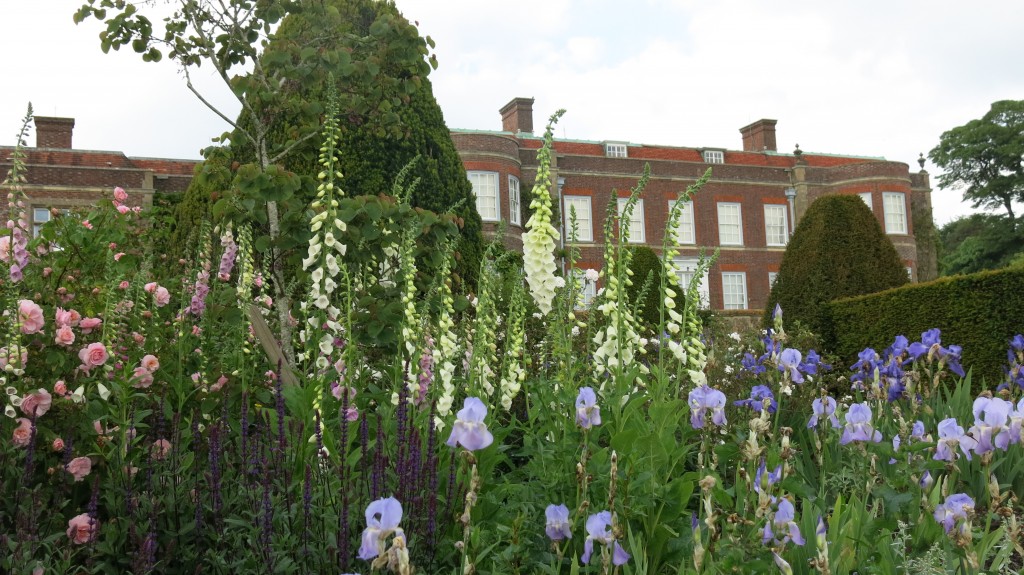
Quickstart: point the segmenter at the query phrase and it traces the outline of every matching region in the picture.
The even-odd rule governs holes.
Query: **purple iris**
[[[911,361],[916,361],[925,355],[929,355],[941,349],[941,331],[937,328],[933,328],[922,333],[920,342],[914,342],[908,346],[908,352]]]
[[[788,374],[790,379],[795,383],[802,383],[804,380],[803,375],[800,373],[799,368],[802,358],[802,354],[799,350],[792,348],[786,348],[780,354],[778,362],[778,370]]]
[[[940,358],[951,371],[960,377],[965,377],[965,371],[960,364],[962,349],[962,347],[958,345],[951,345],[947,348],[940,348]]]
[[[835,413],[837,405],[836,400],[828,395],[822,398],[815,399],[812,403],[813,414],[808,424],[807,428],[813,428],[819,423],[819,417],[827,417],[833,428],[838,428],[842,426]]]
[[[795,509],[792,503],[787,499],[783,498],[779,500],[778,507],[771,522],[766,523],[762,533],[762,543],[766,544],[773,541],[775,545],[783,545],[791,540],[798,545],[804,545],[805,541],[795,520]],[[785,535],[780,538],[776,536],[773,528],[773,524],[775,529],[779,530]]]
[[[804,373],[810,375],[816,375],[819,369],[824,371],[828,371],[832,369],[831,365],[822,362],[820,357],[815,350],[812,349],[808,351],[805,361],[799,365],[799,369]]]
[[[601,424],[600,408],[597,404],[597,398],[594,390],[590,387],[583,387],[579,391],[575,404],[576,408],[576,421],[583,429],[590,430],[593,426]]]
[[[1006,450],[1011,440],[1010,430],[1008,426],[1010,413],[1014,406],[1011,402],[998,398],[979,397],[974,401],[973,408],[975,423],[969,430],[971,436],[978,442],[974,450],[978,455],[993,451],[997,448]]]
[[[377,499],[368,505],[365,512],[367,526],[362,535],[362,543],[357,556],[363,560],[370,560],[383,553],[384,541],[389,535],[404,536],[403,530],[399,527],[403,513],[402,507],[399,501],[393,497]]]
[[[759,413],[762,411],[764,399],[771,400],[768,409],[769,413],[775,413],[777,410],[777,403],[772,392],[767,386],[761,385],[757,385],[752,388],[750,397],[748,399],[740,400],[734,402],[734,406],[746,406]]]
[[[930,473],[931,472],[926,470],[919,482],[919,485],[923,491],[928,492],[935,483],[934,479]]]
[[[1010,345],[1011,349],[1018,353],[1024,353],[1024,335],[1020,334],[1016,334],[1010,341]]]
[[[758,361],[750,352],[746,352],[741,360],[741,364],[744,369],[756,375],[767,372],[765,366]]]
[[[704,427],[707,412],[710,410],[712,422],[719,427],[727,424],[724,408],[727,402],[726,396],[721,391],[711,388],[705,384],[692,390],[688,396],[688,401],[691,411],[691,424],[693,428],[700,429]]]
[[[859,361],[849,368],[856,373],[850,376],[850,380],[854,389],[864,389],[864,382],[868,380],[873,381],[875,370],[881,366],[881,361],[873,348],[866,348],[858,354]]]
[[[881,441],[882,437],[881,433],[873,428],[872,421],[872,412],[867,402],[852,405],[846,415],[846,424],[840,440],[840,445],[845,445],[851,442],[856,441],[872,442],[877,443]]]
[[[827,529],[823,517],[819,514],[815,532],[816,540],[816,544],[819,549],[825,549],[827,544]]]
[[[493,436],[488,430],[486,425],[483,421],[487,414],[487,408],[479,398],[469,397],[465,399],[464,408],[457,412],[455,423],[447,443],[451,448],[460,445],[471,452],[488,447],[493,441]]]
[[[938,423],[938,434],[939,438],[937,442],[936,451],[933,457],[934,460],[943,460],[953,462],[956,458],[955,450],[958,445],[968,460],[971,460],[971,451],[977,447],[978,443],[975,439],[968,435],[965,435],[963,427],[959,426],[954,418],[948,418]]]
[[[1009,427],[1010,443],[1020,443],[1022,440],[1022,424],[1024,424],[1024,397],[1018,403],[1015,410],[1011,412],[1009,417],[1010,423]]]
[[[923,441],[925,440],[925,425],[923,421],[918,420],[913,424],[910,437],[912,440]]]
[[[782,468],[781,464],[776,467],[774,471],[770,472],[767,471],[765,460],[762,459],[755,475],[754,484],[754,488],[756,492],[761,492],[777,482],[781,479],[782,472]]]
[[[570,530],[569,511],[567,507],[563,504],[556,505],[552,504],[547,506],[545,513],[546,517],[546,522],[545,531],[548,537],[553,541],[561,541],[567,539],[571,539],[572,535]]]
[[[589,564],[593,552],[594,542],[596,541],[612,548],[612,563],[616,566],[622,565],[629,561],[630,556],[619,544],[615,539],[612,529],[611,512],[603,511],[589,516],[586,522],[586,528],[588,535],[584,545],[584,552],[581,558],[582,564]]]
[[[952,530],[957,520],[967,521],[975,508],[975,502],[971,497],[963,493],[958,493],[949,496],[943,504],[937,506],[934,512],[934,516],[937,522],[942,524],[947,534]]]
[[[884,351],[883,356],[887,359],[892,359],[901,360],[908,349],[909,345],[909,339],[902,335],[897,335],[893,343]]]

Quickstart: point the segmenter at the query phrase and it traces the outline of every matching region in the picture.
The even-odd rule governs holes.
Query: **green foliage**
[[[926,329],[940,328],[944,345],[954,344],[963,346],[962,366],[972,368],[976,381],[983,379],[991,386],[1002,378],[1002,369],[1006,362],[1007,341],[1024,327],[1024,269],[1007,269],[946,278],[869,295],[835,301],[829,305],[835,329],[831,348],[844,359],[852,360],[865,346],[874,346],[878,349],[890,344],[896,335],[902,334],[913,340]]]
[[[1014,231],[1006,217],[1001,215],[981,214],[973,214],[956,219],[948,223],[939,230],[942,249],[940,268],[943,275],[967,274],[987,270],[998,269],[1010,265],[1014,258],[1024,254],[1024,233],[1020,230]]]
[[[809,207],[793,234],[785,253],[765,311],[764,324],[771,325],[771,313],[777,303],[783,308],[787,322],[798,321],[814,332],[820,334],[829,342],[832,332],[827,303],[833,299],[871,293],[903,285],[908,281],[905,269],[894,247],[871,212],[857,196],[828,195],[818,199]]]
[[[632,283],[627,286],[626,290],[629,302],[633,309],[634,317],[638,320],[641,330],[641,335],[648,337],[656,335],[657,328],[661,320],[661,303],[659,299],[659,291],[661,283],[662,265],[660,258],[652,249],[644,246],[638,246],[629,248],[632,254],[630,260],[630,270],[632,274]],[[685,296],[682,289],[676,289],[676,309],[684,309]]]
[[[230,189],[232,177],[231,168],[232,160],[230,148],[226,147],[211,147],[204,152],[205,160],[195,167],[193,178],[185,191],[180,197],[173,209],[173,217],[164,223],[165,232],[169,237],[167,248],[169,257],[176,259],[184,257],[188,252],[194,232],[199,229],[201,222],[211,216],[210,210],[219,197]]]
[[[973,206],[1005,210],[1012,230],[1016,229],[1016,219],[1012,203],[1024,201],[1024,164],[1020,161],[1024,153],[1024,101],[996,101],[984,116],[943,133],[939,144],[929,152],[930,159],[944,170],[939,179],[940,188],[964,189],[964,199],[971,201]]]

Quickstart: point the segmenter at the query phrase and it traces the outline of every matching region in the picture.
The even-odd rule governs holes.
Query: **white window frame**
[[[688,287],[689,281],[695,275],[699,260],[690,258],[676,258],[673,260],[677,273],[677,280],[680,287],[685,291]],[[709,275],[707,270],[702,277],[698,286],[699,306],[700,309],[708,309],[710,305]]]
[[[477,171],[467,171],[467,176],[472,184],[477,210],[483,222],[496,222],[501,220],[499,172],[489,171]],[[493,201],[494,217],[486,216],[481,209],[481,200],[487,200],[489,196],[481,196],[480,193],[484,184],[482,180],[485,176],[492,179],[494,192]]]
[[[787,210],[788,206],[779,204],[764,204],[764,214],[766,241],[766,245],[770,247],[783,247],[787,245],[788,237],[788,221]],[[770,223],[769,212],[774,212],[776,211],[781,213],[781,236],[778,232],[779,225]],[[773,230],[777,233],[773,235]]]
[[[576,268],[572,270],[572,276],[577,283],[576,285],[581,288],[577,295],[577,300],[575,304],[575,309],[579,310],[588,309],[596,298],[597,289],[596,282],[587,280],[585,276],[586,270]]]
[[[605,153],[606,157],[617,158],[628,158],[628,147],[626,143],[610,142],[605,142]]]
[[[633,210],[629,224],[629,235],[626,239],[627,243],[636,244],[641,244],[645,243],[645,221],[644,214],[643,199],[639,199],[636,203]],[[617,203],[618,214],[621,219],[626,204],[629,198],[618,198]]]
[[[743,231],[742,208],[741,204],[733,202],[719,202],[717,205],[719,234],[719,244],[723,246],[743,246]],[[723,208],[730,209],[734,207],[735,211],[736,222],[722,223],[727,215],[730,219],[733,215],[723,213]],[[734,239],[731,234],[728,238],[724,232],[723,225],[736,226],[736,234]]]
[[[723,309],[727,310],[734,309],[749,309],[749,304],[745,272],[722,272],[722,285]],[[739,287],[741,291],[737,294],[730,294],[727,289],[727,279],[732,280],[739,280],[739,286],[728,286],[729,287]],[[741,298],[742,302],[737,301]]]
[[[32,210],[32,238],[38,237],[41,227],[52,219],[52,214],[49,208],[36,206],[33,206]],[[40,214],[44,214],[44,218],[39,217]]]
[[[581,242],[593,242],[593,227],[592,204],[590,196],[585,196],[563,195],[563,222],[566,240],[569,240],[571,236],[571,205],[576,205],[576,210],[577,224],[579,225],[578,234],[576,241]],[[585,204],[585,210],[581,210],[579,206]]]
[[[908,234],[905,193],[900,192],[883,192],[883,202],[885,229],[887,234]]]
[[[778,272],[768,272],[768,274],[769,290],[773,289],[775,281],[777,280]]]
[[[702,153],[702,157],[704,162],[710,164],[724,164],[724,151],[720,150],[704,150]]]
[[[508,175],[509,203],[509,222],[516,225],[521,225],[521,207],[520,182],[518,178],[512,175]]]
[[[908,279],[909,281],[913,282],[913,268],[910,266],[906,266],[906,270]]]
[[[857,194],[873,213],[873,200],[871,192],[865,192]]]
[[[680,210],[680,215],[676,229],[676,241],[681,245],[695,245],[695,221],[693,203],[692,201],[686,201]],[[681,200],[669,200],[668,204],[669,214],[675,206]]]

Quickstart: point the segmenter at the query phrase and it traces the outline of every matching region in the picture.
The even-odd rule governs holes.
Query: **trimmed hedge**
[[[798,321],[827,342],[832,336],[832,322],[828,313],[828,302],[836,299],[874,293],[906,284],[908,280],[905,268],[894,246],[871,211],[857,195],[825,195],[812,203],[798,224],[788,245],[765,309],[763,321],[766,327],[771,326],[771,314],[776,304],[781,305],[787,324]]]
[[[983,378],[988,388],[994,388],[1002,378],[1009,340],[1016,334],[1024,332],[1024,269],[1016,268],[942,278],[931,282],[906,286],[868,295],[836,300],[829,304],[834,323],[835,340],[829,342],[829,347],[852,365],[858,353],[866,347],[881,349],[892,343],[896,335],[902,334],[912,341],[919,340],[921,333],[932,328],[940,328],[944,345],[954,344],[963,346],[962,364],[965,369],[974,368],[973,379],[978,383]]]

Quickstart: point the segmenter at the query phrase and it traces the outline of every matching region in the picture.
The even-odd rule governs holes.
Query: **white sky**
[[[915,172],[917,155],[935,146],[941,133],[983,115],[993,101],[1024,98],[1023,1],[912,0],[811,2],[739,0],[519,0],[515,3],[480,0],[396,0],[405,15],[435,40],[440,67],[430,77],[450,128],[500,130],[499,108],[515,96],[535,97],[534,126],[539,134],[548,116],[559,107],[568,109],[557,130],[558,137],[684,146],[743,147],[738,128],[763,117],[777,119],[778,150],[789,153],[798,142],[803,151],[873,156],[909,163]],[[123,151],[132,156],[193,158],[227,127],[185,90],[183,78],[172,62],[145,63],[131,50],[103,55],[97,37],[103,26],[92,19],[76,27],[71,17],[84,0],[0,0],[0,75],[0,143],[10,145],[29,100],[38,115],[75,117],[75,148]],[[935,190],[933,201],[937,225],[970,211],[959,192]],[[226,89],[209,80],[206,89],[234,115]],[[926,167],[935,179],[939,169],[929,163]]]

